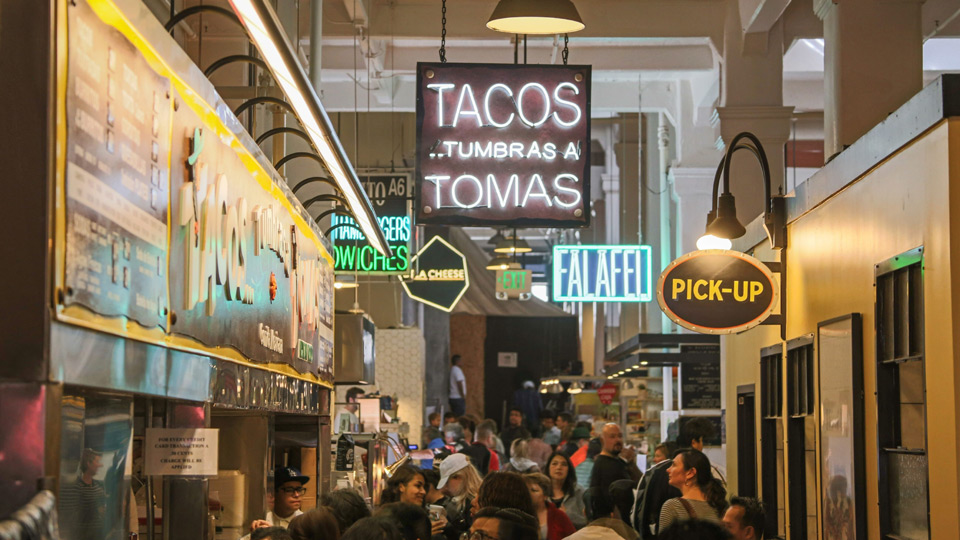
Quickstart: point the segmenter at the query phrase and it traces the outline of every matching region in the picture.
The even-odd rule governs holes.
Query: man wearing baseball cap
[[[273,511],[268,511],[265,520],[254,520],[251,526],[252,531],[262,527],[278,526],[286,529],[293,518],[302,514],[301,505],[301,497],[306,491],[305,484],[311,479],[301,474],[298,469],[291,467],[277,467],[274,472],[274,479],[275,493]]]

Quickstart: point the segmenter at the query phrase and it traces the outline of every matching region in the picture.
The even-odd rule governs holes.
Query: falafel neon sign
[[[589,189],[589,118],[590,66],[534,66],[467,64],[422,64],[418,65],[417,222],[426,224],[583,226],[589,224],[589,199],[582,194]]]

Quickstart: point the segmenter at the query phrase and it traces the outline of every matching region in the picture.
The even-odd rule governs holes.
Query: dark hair
[[[539,523],[532,513],[527,513],[513,508],[483,507],[477,513],[473,520],[482,518],[495,519],[499,520],[498,535],[501,540],[539,540]]]
[[[557,416],[553,410],[549,409],[546,409],[540,412],[539,417],[541,420],[546,419],[551,419],[555,421]]]
[[[677,450],[677,445],[675,441],[666,441],[656,446],[654,450],[662,450],[665,456],[669,458],[675,454]]]
[[[431,523],[425,509],[415,504],[395,502],[384,505],[376,512],[375,516],[387,518],[394,522],[404,540],[429,540],[431,536]]]
[[[461,355],[457,354],[456,354],[451,357],[451,364],[456,365],[461,359]]]
[[[444,419],[453,418],[455,421],[457,417],[453,412],[451,412],[449,411],[444,414]]]
[[[561,412],[557,414],[557,419],[563,419],[564,421],[568,423],[572,423],[572,415],[569,413],[565,412]]]
[[[330,509],[323,507],[318,508],[314,508],[294,518],[289,524],[288,531],[293,540],[338,540],[340,536],[340,530],[336,517]]]
[[[274,526],[272,527],[262,527],[251,532],[250,536],[250,540],[293,540],[291,535],[288,530],[278,526]]]
[[[708,419],[704,417],[695,417],[683,423],[679,430],[679,435],[676,442],[679,448],[691,448],[694,441],[701,441],[713,437],[715,432],[714,424]]]
[[[438,484],[440,479],[440,475],[438,471],[433,469],[423,469],[419,470],[424,478],[425,483],[435,489]]]
[[[730,501],[730,507],[737,506],[743,508],[743,514],[740,518],[740,523],[741,527],[753,527],[756,538],[762,538],[765,526],[765,512],[762,502],[755,498],[734,496]]]
[[[363,390],[357,387],[354,387],[347,390],[346,395],[346,401],[349,402],[353,399],[355,399],[364,394]]]
[[[86,448],[82,450],[80,462],[80,471],[84,473],[86,472],[88,467],[97,457],[101,457],[102,453],[91,448]]]
[[[435,419],[440,419],[441,417],[440,413],[438,412],[432,412],[428,417],[428,421],[432,422]]]
[[[342,489],[322,494],[318,501],[320,505],[328,508],[337,520],[339,529],[343,533],[348,528],[359,520],[371,516],[370,511],[361,495],[353,489]]]
[[[587,429],[588,431],[592,430],[592,426],[591,422],[585,421],[580,421],[576,422],[575,427],[581,427]]]
[[[731,537],[730,533],[720,525],[700,519],[689,519],[687,520],[675,521],[671,526],[658,534],[658,540],[729,540]]]
[[[563,482],[562,489],[565,495],[573,494],[572,493],[577,483],[575,468],[568,456],[558,451],[554,451],[550,456],[546,462],[546,467],[545,467],[547,476],[551,478],[549,473],[552,462],[555,457],[560,457],[566,462],[568,469],[567,475]],[[547,494],[548,498],[553,494]]]
[[[465,431],[470,430],[471,436],[475,434],[476,428],[476,423],[468,417],[464,415],[459,417],[457,421],[464,430]]]
[[[726,490],[721,482],[713,477],[711,464],[706,455],[696,449],[686,449],[678,452],[674,458],[674,464],[679,456],[685,470],[696,469],[695,481],[705,496],[707,502],[722,516],[726,508]]]
[[[425,479],[422,470],[406,464],[405,466],[399,468],[388,481],[381,495],[381,503],[391,503],[400,501],[400,486],[405,485],[413,480],[418,476]]]
[[[382,516],[364,518],[358,521],[353,525],[341,536],[341,540],[404,540],[393,520]]]
[[[509,409],[508,414],[513,412],[515,411],[520,413],[522,415],[520,416],[525,416],[523,412],[523,410],[518,407],[514,407]]]
[[[602,443],[600,438],[593,438],[588,441],[587,459],[593,459],[597,455],[601,453],[602,449]]]
[[[503,509],[515,509],[533,515],[534,509],[531,497],[525,481],[520,474],[512,472],[490,472],[483,480],[478,491],[477,502],[479,508],[492,507]]]

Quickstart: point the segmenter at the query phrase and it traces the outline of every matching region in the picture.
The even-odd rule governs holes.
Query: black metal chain
[[[568,45],[569,43],[569,38],[568,34],[564,34],[564,47],[562,51],[562,59],[563,65],[568,65],[569,51]]]
[[[439,57],[441,63],[446,63],[446,51],[445,47],[446,29],[446,21],[447,23],[446,14],[447,10],[446,5],[446,0],[442,0],[442,16],[441,45],[439,51]]]

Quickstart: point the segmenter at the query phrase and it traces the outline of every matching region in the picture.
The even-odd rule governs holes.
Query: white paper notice
[[[218,472],[218,429],[207,428],[195,429],[159,428],[147,428],[146,433],[145,456],[145,475],[199,476],[216,476]]]
[[[518,366],[518,354],[515,352],[498,352],[498,367],[502,367],[515,368]]]

